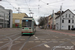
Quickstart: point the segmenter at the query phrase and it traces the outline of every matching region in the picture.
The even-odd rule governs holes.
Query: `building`
[[[8,28],[12,28],[12,10],[8,9],[6,9],[9,13],[9,19],[8,24]]]
[[[5,28],[9,27],[8,26],[9,16],[9,12],[5,9],[3,8],[5,7],[0,6],[0,27]]]
[[[60,11],[58,11],[58,12],[50,15],[48,19],[48,22],[49,24],[51,30],[53,26],[54,28],[52,29],[56,29],[55,28],[56,21],[55,18],[60,15]]]
[[[51,15],[50,22],[50,29],[52,29],[53,19],[53,17]]]
[[[25,13],[13,13],[13,27],[16,27],[17,24],[20,28],[22,23],[22,18],[27,17],[29,16]]]
[[[50,28],[50,21],[51,15],[48,16],[48,20],[49,30]]]
[[[75,27],[75,14],[68,9],[66,11],[61,13],[61,15],[59,15],[59,16],[55,18],[56,22],[56,30],[69,30],[74,27]]]

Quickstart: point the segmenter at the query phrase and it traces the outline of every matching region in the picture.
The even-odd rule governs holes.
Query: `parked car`
[[[75,30],[75,28],[70,29],[73,30]]]
[[[44,29],[44,27],[42,26],[40,26],[40,29]]]

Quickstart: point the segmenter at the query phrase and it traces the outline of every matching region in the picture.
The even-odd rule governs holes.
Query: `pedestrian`
[[[15,24],[16,27],[19,27],[17,26],[19,25]]]

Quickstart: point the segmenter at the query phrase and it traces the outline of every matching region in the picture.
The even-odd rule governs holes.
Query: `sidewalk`
[[[51,30],[49,31],[59,33],[66,34],[70,35],[75,36],[75,31],[67,30]],[[49,29],[48,28],[48,30],[49,30]]]

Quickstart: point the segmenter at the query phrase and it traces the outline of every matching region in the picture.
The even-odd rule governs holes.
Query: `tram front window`
[[[31,27],[32,23],[32,20],[22,20],[22,27]]]

